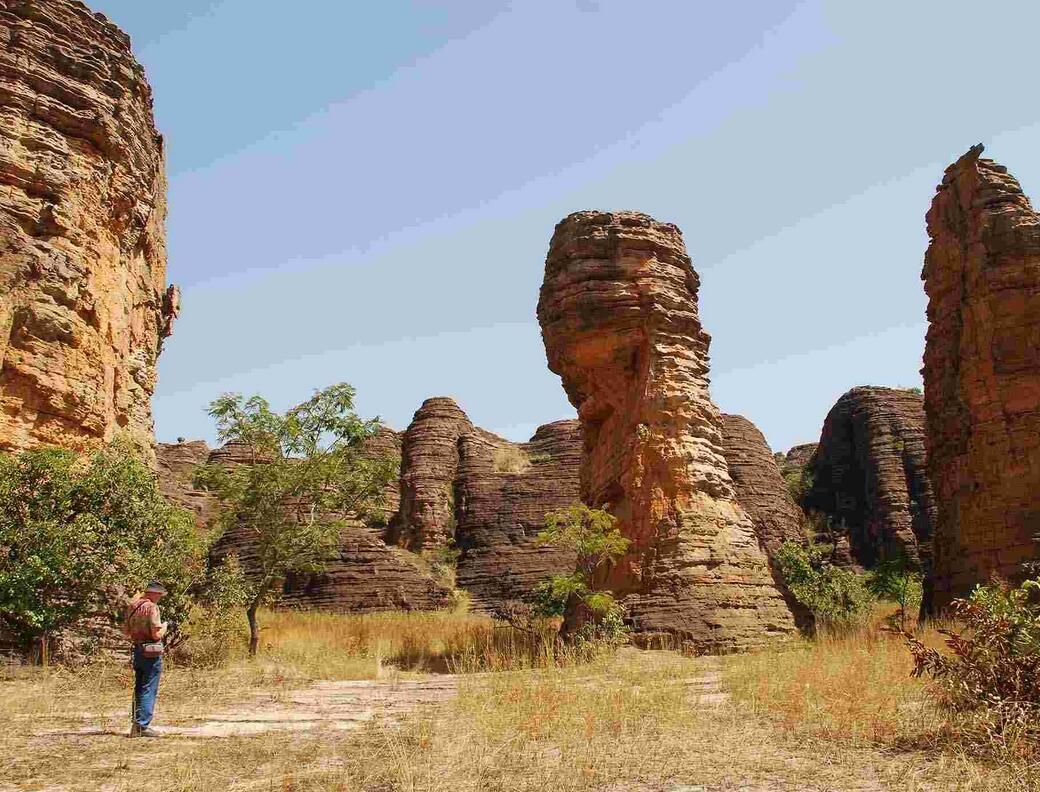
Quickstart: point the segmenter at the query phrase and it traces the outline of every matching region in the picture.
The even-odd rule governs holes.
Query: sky
[[[425,397],[452,395],[476,424],[514,440],[526,440],[539,424],[575,415],[556,376],[547,367],[535,310],[549,240],[557,220],[579,209],[636,209],[680,226],[700,279],[699,313],[711,336],[711,395],[724,412],[743,414],[758,425],[775,451],[817,439],[826,413],[841,394],[857,385],[919,386],[926,320],[920,272],[927,241],[923,218],[945,167],[977,142],[1018,177],[1027,193],[1040,185],[1040,105],[1035,100],[1035,41],[1040,5],[1030,2],[694,2],[690,0],[382,0],[378,3],[349,0],[86,0],[128,32],[153,87],[156,122],[166,141],[170,187],[168,279],[182,288],[182,312],[161,357],[154,409],[158,439],[217,438],[205,407],[222,392],[261,393],[279,410],[304,400],[317,388],[346,380],[358,389],[357,410],[403,430]]]

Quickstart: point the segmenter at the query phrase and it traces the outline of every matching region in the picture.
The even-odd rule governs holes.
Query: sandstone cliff
[[[677,227],[635,212],[578,212],[558,223],[549,248],[537,310],[550,368],[559,375],[582,424],[585,442],[580,477],[582,499],[591,506],[608,506],[632,544],[632,552],[597,582],[622,598],[633,626],[648,641],[655,635],[672,635],[703,651],[732,650],[756,645],[794,630],[793,618],[774,584],[748,515],[737,503],[722,451],[720,414],[708,396],[708,336],[699,322],[696,297],[699,284]]]
[[[974,147],[947,169],[926,218],[930,240],[922,274],[927,295],[929,325],[923,366],[929,471],[938,504],[934,549],[934,607],[940,609],[995,573],[1013,581],[1021,577],[1024,562],[1040,559],[1036,536],[1040,531],[1040,222],[1019,184],[1004,167],[981,157],[982,145]]]
[[[825,515],[839,534],[847,537],[852,558],[858,564],[869,568],[882,558],[891,558],[902,552],[910,559],[927,565],[935,519],[935,502],[925,466],[923,396],[913,391],[880,387],[855,387],[842,396],[827,415],[817,450],[807,465],[813,481],[803,500],[804,509]]]
[[[108,439],[119,429],[151,447],[153,426],[150,401],[156,380],[156,359],[178,309],[178,294],[165,286],[165,237],[166,189],[162,140],[153,123],[151,90],[123,32],[76,0],[6,0],[0,3],[0,449],[15,450],[46,443],[80,450]]]
[[[795,446],[788,450],[786,454],[784,463],[781,467],[782,472],[786,473],[790,470],[796,468],[801,469],[809,462],[818,447],[818,443],[809,443]]]

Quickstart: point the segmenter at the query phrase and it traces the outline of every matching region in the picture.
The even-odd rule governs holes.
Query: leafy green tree
[[[805,546],[788,540],[778,550],[775,557],[778,566],[788,588],[797,601],[809,609],[818,621],[832,626],[845,627],[853,625],[865,618],[874,602],[874,596],[867,584],[867,577],[834,565],[830,562],[831,550],[830,546],[811,543]]]
[[[186,608],[188,588],[204,569],[204,543],[196,534],[194,519],[190,514],[171,505],[160,492],[156,476],[127,442],[117,442],[85,458],[61,449],[37,449],[16,455],[0,454],[0,621],[46,662],[51,636],[86,616],[107,611],[121,596],[154,578],[162,579],[171,593],[163,609],[174,624]]]
[[[540,542],[572,550],[576,553],[576,568],[572,574],[554,576],[536,588],[536,608],[542,616],[563,616],[569,602],[579,603],[593,615],[593,623],[618,634],[623,631],[621,607],[610,593],[593,589],[594,577],[600,568],[615,564],[628,550],[630,543],[620,532],[616,525],[616,519],[607,512],[578,503],[546,514],[545,528],[538,536]]]
[[[316,392],[312,398],[280,415],[273,411],[267,401],[257,395],[247,399],[237,394],[224,394],[210,405],[209,413],[216,421],[220,441],[241,443],[247,448],[252,464],[236,465],[206,464],[197,471],[196,485],[216,492],[222,503],[216,524],[225,530],[233,527],[251,533],[250,553],[241,559],[250,580],[245,609],[250,630],[250,654],[255,656],[259,643],[258,608],[276,598],[277,586],[288,573],[314,573],[322,571],[337,549],[345,518],[364,516],[381,504],[383,489],[395,473],[396,461],[391,458],[374,458],[365,452],[365,442],[379,430],[379,419],[364,421],[354,411],[355,389],[344,383]]]

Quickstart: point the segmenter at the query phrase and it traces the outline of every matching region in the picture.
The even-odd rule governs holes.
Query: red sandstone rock
[[[785,462],[782,468],[782,473],[794,467],[803,468],[809,461],[818,447],[818,443],[809,443],[792,447],[787,453],[785,457]]]
[[[894,557],[902,552],[910,559],[928,564],[935,516],[935,503],[925,466],[923,397],[914,391],[880,387],[854,387],[840,398],[825,419],[819,446],[807,466],[813,482],[802,503],[807,510],[825,514],[839,534],[847,536],[852,559],[861,566],[871,567],[880,559]]]
[[[937,500],[938,514],[934,545],[934,607],[939,610],[996,574],[1013,581],[1021,578],[1024,563],[1040,559],[1036,538],[1040,528],[1040,220],[1017,181],[1002,166],[981,157],[982,145],[977,145],[947,169],[926,218],[930,240],[922,274],[928,299],[929,326],[923,367],[929,472]]]
[[[785,482],[763,435],[752,422],[742,416],[724,414],[722,434],[723,450],[737,500],[752,519],[759,542],[770,558],[785,540],[802,542],[802,513],[790,496]]]
[[[585,436],[580,485],[584,501],[593,507],[609,506],[633,551],[597,582],[622,598],[633,627],[647,638],[659,633],[676,636],[703,651],[742,649],[794,631],[793,617],[777,589],[747,513],[737,503],[722,452],[720,415],[708,394],[708,336],[699,323],[696,300],[698,282],[678,229],[637,212],[578,212],[558,223],[550,246],[537,310],[551,370],[561,375],[568,398],[577,409]]]
[[[150,447],[154,440],[150,400],[156,383],[156,361],[178,307],[177,290],[166,287],[166,188],[162,139],[153,124],[151,91],[125,34],[75,0],[6,0],[0,8],[0,450],[18,450],[44,444],[82,450],[111,438],[119,430]]]
[[[199,528],[203,530],[216,511],[216,499],[210,493],[194,489],[193,482],[195,469],[211,458],[211,452],[205,441],[191,441],[173,444],[158,443],[156,451],[156,467],[161,491],[170,500],[193,513]]]

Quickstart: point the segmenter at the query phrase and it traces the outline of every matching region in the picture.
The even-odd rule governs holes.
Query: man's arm
[[[156,641],[160,640],[165,636],[167,629],[167,624],[161,621],[160,612],[157,605],[153,605],[151,609],[150,628],[151,639]]]

